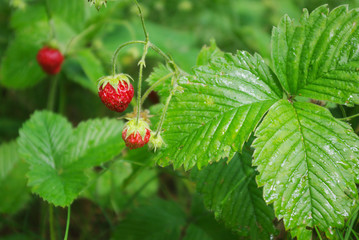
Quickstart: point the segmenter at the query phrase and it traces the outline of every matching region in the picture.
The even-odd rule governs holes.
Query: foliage
[[[0,191],[4,194],[0,201],[0,235],[7,239],[49,239],[62,238],[62,230],[65,226],[65,213],[62,209],[72,207],[70,239],[178,239],[191,240],[296,238],[301,239],[355,239],[358,229],[359,137],[358,105],[359,101],[359,56],[358,3],[351,1],[349,7],[333,0],[324,5],[325,1],[269,0],[140,1],[103,1],[67,0],[9,0],[0,2],[0,142]],[[138,96],[122,115],[109,112],[98,99],[97,79],[107,75],[115,74],[119,71],[129,75]],[[137,124],[137,116],[150,123],[152,136],[161,136],[166,144],[154,152],[146,149],[129,150],[122,141],[123,119],[130,119]],[[37,51],[46,44],[55,44],[66,58],[61,71],[57,76],[46,76],[36,62]],[[34,217],[40,219],[39,224],[27,220]]]

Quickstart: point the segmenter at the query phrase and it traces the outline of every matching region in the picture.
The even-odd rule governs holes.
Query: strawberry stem
[[[122,48],[124,48],[124,47],[129,45],[138,43],[142,44],[146,44],[146,42],[144,41],[134,40],[136,41],[130,41],[122,44],[115,50],[112,60],[112,66],[113,64],[112,70],[113,76],[116,75],[116,63],[118,56],[118,55]]]
[[[336,118],[339,120],[349,120],[353,118],[359,117],[359,114],[356,114],[351,116],[340,118]]]
[[[146,41],[146,43],[144,47],[143,53],[141,59],[138,64],[139,64],[140,68],[139,73],[139,79],[137,87],[137,115],[136,122],[138,125],[139,118],[140,120],[141,106],[141,89],[143,73],[143,67],[147,66],[146,65],[145,62],[145,58],[148,52],[148,48],[150,44],[150,43],[147,38]]]
[[[162,128],[163,122],[164,122],[168,107],[171,99],[173,95],[173,91],[172,90],[166,101],[166,103],[163,109],[159,124],[157,128],[154,136],[157,136],[160,132]]]
[[[67,240],[68,239],[68,235],[70,223],[71,209],[71,205],[69,205],[68,208],[67,221],[66,225],[66,229],[65,233],[64,240]]]
[[[141,17],[141,22],[143,29],[146,41],[146,43],[149,42],[149,36],[145,26],[144,19],[142,12],[142,10],[138,2],[136,1],[138,0],[134,0],[135,3],[139,11],[140,19]]]
[[[157,86],[170,77],[171,77],[176,73],[172,72],[168,74],[159,79],[149,87],[143,95],[141,99],[141,105],[143,104],[145,100],[148,96]]]

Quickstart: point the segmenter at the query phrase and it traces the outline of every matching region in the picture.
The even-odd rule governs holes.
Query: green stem
[[[339,107],[342,113],[343,118],[346,118],[347,117],[344,107],[341,105],[339,105]]]
[[[112,60],[113,67],[112,68],[112,72],[114,76],[116,73],[116,63],[118,55],[122,48],[124,48],[124,47],[129,45],[138,43],[143,44],[148,44],[144,41],[140,41],[136,40],[134,41],[130,41],[122,44],[115,50]]]
[[[55,76],[50,78],[50,87],[48,99],[47,109],[50,111],[54,111],[55,102],[57,86],[58,84],[59,75],[57,75]]]
[[[351,116],[350,116],[342,118],[336,118],[339,120],[349,120],[353,118],[359,117],[359,113]]]
[[[160,132],[162,128],[163,122],[164,122],[168,107],[173,94],[173,92],[172,90],[166,101],[166,103],[163,109],[159,124],[156,131],[154,136],[157,136]]]
[[[141,105],[143,104],[145,100],[152,91],[160,84],[167,79],[175,74],[176,73],[172,72],[168,74],[159,79],[147,89],[145,93],[143,95],[141,99]]]
[[[316,226],[315,225],[315,229],[318,236],[320,240],[322,240],[321,234],[320,233]]]
[[[49,217],[50,233],[50,239],[52,240],[56,240],[56,236],[54,228],[54,224],[53,209],[53,205],[51,204],[49,204]]]
[[[67,240],[68,238],[69,228],[70,224],[71,210],[71,205],[69,205],[68,208],[67,218],[66,229],[65,233],[64,240]]]
[[[141,91],[143,72],[143,67],[145,67],[145,58],[147,54],[149,45],[148,39],[146,39],[146,43],[144,47],[143,53],[140,61],[139,62],[140,69],[139,72],[139,78],[137,88],[137,113],[136,122],[137,124],[140,118],[141,108]]]
[[[140,19],[141,17],[141,22],[143,29],[146,41],[147,43],[149,39],[149,36],[145,26],[144,19],[141,8],[138,2],[136,1],[138,0],[134,0],[135,3],[139,11]]]

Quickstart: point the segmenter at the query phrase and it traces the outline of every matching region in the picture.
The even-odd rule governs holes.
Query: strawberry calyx
[[[145,121],[141,119],[138,120],[138,122],[137,124],[135,117],[134,119],[130,119],[125,125],[123,131],[127,130],[125,139],[126,139],[132,134],[140,134],[142,140],[144,139],[147,132],[147,130],[151,131],[148,123]]]
[[[106,8],[106,6],[107,0],[88,0],[88,2],[90,2],[91,7],[93,4],[98,11],[99,11],[103,4]]]
[[[117,88],[119,84],[123,84],[123,82],[126,82],[129,90],[130,86],[130,81],[128,75],[124,74],[116,74],[118,75],[105,76],[98,79],[98,89],[100,90],[104,88],[107,84],[109,84],[113,87],[116,92],[117,94],[118,92],[118,88]]]
[[[148,144],[150,149],[152,149],[156,152],[157,149],[161,149],[162,147],[166,146],[166,145],[162,138],[160,134],[154,134],[150,136],[149,142]]]

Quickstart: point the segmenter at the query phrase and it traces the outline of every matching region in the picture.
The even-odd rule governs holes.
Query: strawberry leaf
[[[358,195],[355,184],[358,180],[359,164],[358,157],[359,139],[349,125],[333,118],[328,110],[319,106],[309,103],[291,103],[286,100],[282,100],[273,105],[256,132],[257,138],[254,142],[255,151],[253,164],[258,166],[259,175],[257,177],[258,186],[263,186],[263,193],[266,203],[273,203],[276,215],[279,219],[283,218],[285,227],[292,230],[293,236],[297,235],[299,240],[311,235],[311,231],[306,227],[317,227],[328,234],[333,234],[332,227],[342,227],[346,218],[350,215]]]
[[[192,176],[197,184],[197,191],[202,194],[206,207],[213,211],[216,217],[221,220],[229,227],[237,231],[243,236],[251,237],[249,239],[269,239],[271,234],[276,231],[272,223],[274,217],[274,213],[271,207],[267,206],[262,197],[262,189],[258,189],[255,179],[256,172],[251,166],[252,152],[247,145],[241,154],[236,154],[232,160],[227,164],[227,159],[222,159],[220,162],[207,166],[200,171],[195,168],[192,172]]]
[[[275,77],[259,55],[252,56],[245,52],[240,52],[236,55],[226,54],[224,58],[218,58],[208,66],[202,66],[195,69],[195,75],[181,78],[178,83],[183,89],[183,93],[177,92],[174,96],[167,113],[166,120],[163,127],[164,131],[162,136],[168,147],[157,156],[157,162],[162,165],[173,163],[176,168],[184,164],[185,170],[194,166],[203,167],[210,162],[214,162],[224,157],[232,158],[237,151],[241,149],[243,145],[257,125],[264,114],[272,104],[282,97],[282,92]]]
[[[326,100],[341,104],[353,105],[359,103],[359,40],[359,12],[357,8],[348,12],[348,6],[344,5],[336,8],[330,12],[325,4],[316,9],[309,15],[306,9],[298,24],[287,16],[284,16],[278,26],[273,29],[272,38],[272,56],[274,69],[284,89],[291,95],[300,95],[320,100]]]
[[[27,175],[28,177],[28,185],[32,187],[32,191],[40,196],[45,200],[57,206],[68,206],[79,194],[87,184],[87,178],[84,173],[84,170],[91,167],[111,159],[123,150],[123,144],[120,140],[121,134],[122,123],[118,121],[105,119],[90,120],[81,124],[73,131],[71,124],[62,116],[50,112],[44,111],[42,112],[35,112],[30,119],[24,125],[20,131],[20,137],[18,141],[20,154],[30,164],[30,170]]]

